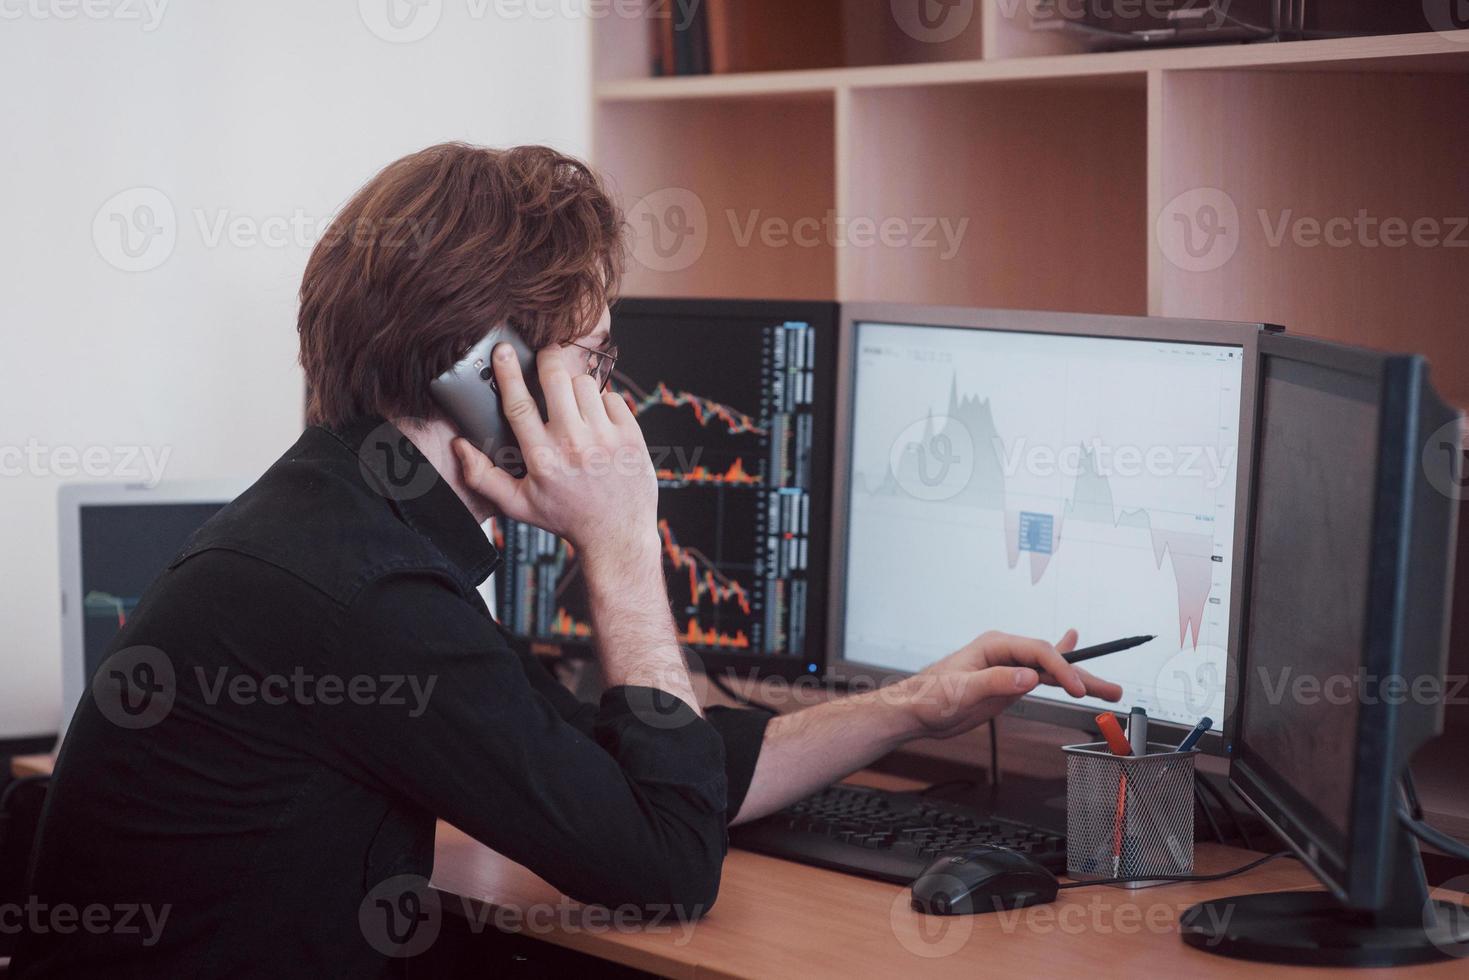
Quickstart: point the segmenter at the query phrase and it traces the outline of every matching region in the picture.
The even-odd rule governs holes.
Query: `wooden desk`
[[[1281,859],[1244,876],[1210,883],[1168,885],[1135,891],[1103,886],[1062,891],[1058,902],[1014,913],[938,919],[911,912],[906,889],[736,850],[727,858],[719,901],[709,916],[693,924],[664,923],[653,929],[615,928],[604,918],[591,917],[527,869],[486,848],[448,824],[439,823],[432,885],[445,895],[445,912],[465,916],[476,929],[494,928],[498,921],[525,935],[642,970],[677,978],[796,977],[804,979],[918,975],[935,978],[989,976],[1076,976],[1293,977],[1340,976],[1339,971],[1265,966],[1223,959],[1186,947],[1177,936],[1177,915],[1195,902],[1248,892],[1317,889],[1315,879],[1297,862]],[[1464,977],[1463,961],[1396,970],[1351,971],[1357,979]],[[1200,843],[1196,863],[1201,873],[1228,869],[1253,859],[1253,852]],[[901,790],[916,784],[897,777],[865,772],[852,780]],[[50,757],[30,757],[14,761],[15,775],[49,772]]]
[[[1177,936],[1178,914],[1195,902],[1254,891],[1311,890],[1320,888],[1310,873],[1294,860],[1278,860],[1247,875],[1212,883],[1169,885],[1134,891],[1105,886],[1062,891],[1058,902],[1014,913],[938,919],[911,912],[906,889],[734,849],[727,859],[718,903],[707,917],[689,926],[670,925],[657,934],[601,928],[597,934],[579,927],[573,916],[553,911],[570,905],[556,890],[524,868],[497,855],[448,825],[440,824],[433,885],[451,897],[447,907],[480,923],[491,922],[496,909],[505,909],[511,921],[531,922],[532,909],[539,909],[543,927],[522,931],[555,944],[647,971],[678,978],[798,976],[805,980],[878,976],[972,977],[979,976],[1184,976],[1189,978],[1340,975],[1338,971],[1261,966],[1217,957],[1186,947]],[[1247,864],[1254,852],[1200,843],[1196,863],[1201,874]],[[1451,962],[1399,971],[1352,971],[1353,977],[1463,977],[1466,963]],[[894,777],[865,773],[852,781],[901,789],[915,785]]]

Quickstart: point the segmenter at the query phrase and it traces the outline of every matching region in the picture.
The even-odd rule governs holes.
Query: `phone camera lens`
[[[491,367],[487,366],[480,370],[479,375],[482,380],[487,381],[491,381],[493,377],[493,373]]]

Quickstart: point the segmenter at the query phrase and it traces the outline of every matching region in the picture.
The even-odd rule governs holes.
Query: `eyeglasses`
[[[611,379],[620,351],[615,344],[604,349],[598,349],[572,342],[569,345],[587,352],[586,373],[598,382],[599,391],[606,391]]]

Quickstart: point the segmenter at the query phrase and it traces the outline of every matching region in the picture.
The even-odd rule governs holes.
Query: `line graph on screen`
[[[931,502],[954,507],[986,508],[1003,513],[1004,545],[1008,567],[1015,570],[1024,559],[1032,586],[1041,582],[1053,560],[1062,552],[1068,527],[1075,531],[1083,525],[1130,529],[1148,540],[1157,569],[1170,568],[1177,590],[1179,643],[1198,646],[1201,623],[1212,587],[1216,548],[1212,526],[1195,532],[1155,526],[1153,513],[1146,507],[1127,509],[1116,505],[1109,477],[1100,472],[1096,450],[1076,445],[1076,479],[1070,495],[1040,498],[1030,494],[1024,506],[1013,503],[1017,495],[1008,488],[1002,449],[1005,443],[996,426],[989,401],[973,394],[960,395],[955,378],[951,383],[948,410],[936,421],[930,417],[917,438],[903,443],[894,451],[896,461],[869,492],[892,497],[907,495],[906,487],[934,482],[931,476],[960,452],[973,455],[967,479],[953,494]],[[859,485],[866,487],[869,479],[859,473]]]
[[[1177,670],[1224,672],[1231,631],[1242,366],[1238,347],[1091,336],[862,323],[856,346],[845,559],[844,650],[853,661],[915,671],[989,630],[1052,639],[1075,627],[1085,643],[1151,633],[1158,639],[1107,661],[1103,673],[1123,686],[1126,699],[1168,719],[1191,724],[1199,716],[1174,689]]]

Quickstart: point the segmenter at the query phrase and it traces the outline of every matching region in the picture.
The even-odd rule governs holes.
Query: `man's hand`
[[[1112,701],[1121,700],[1122,688],[1067,663],[1062,655],[1076,648],[1077,631],[1071,630],[1054,646],[1042,640],[988,632],[903,683],[911,685],[912,710],[930,737],[946,738],[963,733],[995,717],[1043,682],[1058,686],[1074,697],[1089,695]]]
[[[1090,695],[1113,701],[1121,699],[1122,689],[1064,662],[1063,655],[1076,647],[1077,634],[1069,630],[1058,644],[989,632],[922,672],[896,684],[782,715],[770,722],[749,790],[736,822],[757,819],[867,765],[916,737],[954,737],[995,717],[1041,683],[1057,684],[1074,696]]]
[[[648,450],[629,406],[618,394],[602,394],[591,376],[570,377],[561,354],[549,348],[536,356],[549,418],[543,422],[509,345],[496,347],[492,358],[504,410],[524,454],[528,474],[519,480],[509,475],[463,438],[453,441],[467,487],[488,499],[499,513],[562,536],[580,551],[597,650],[607,684],[657,688],[680,698],[697,713],[699,709],[678,644],[663,576],[657,530],[657,482]]]
[[[501,344],[493,352],[493,364],[504,411],[524,455],[528,475],[517,481],[462,437],[453,442],[468,487],[488,499],[501,515],[557,533],[582,551],[622,556],[656,553],[657,484],[647,447],[633,414],[621,395],[599,392],[596,380],[586,375],[571,378],[559,353],[550,347],[537,354],[538,371],[550,418],[543,422],[510,345]]]

